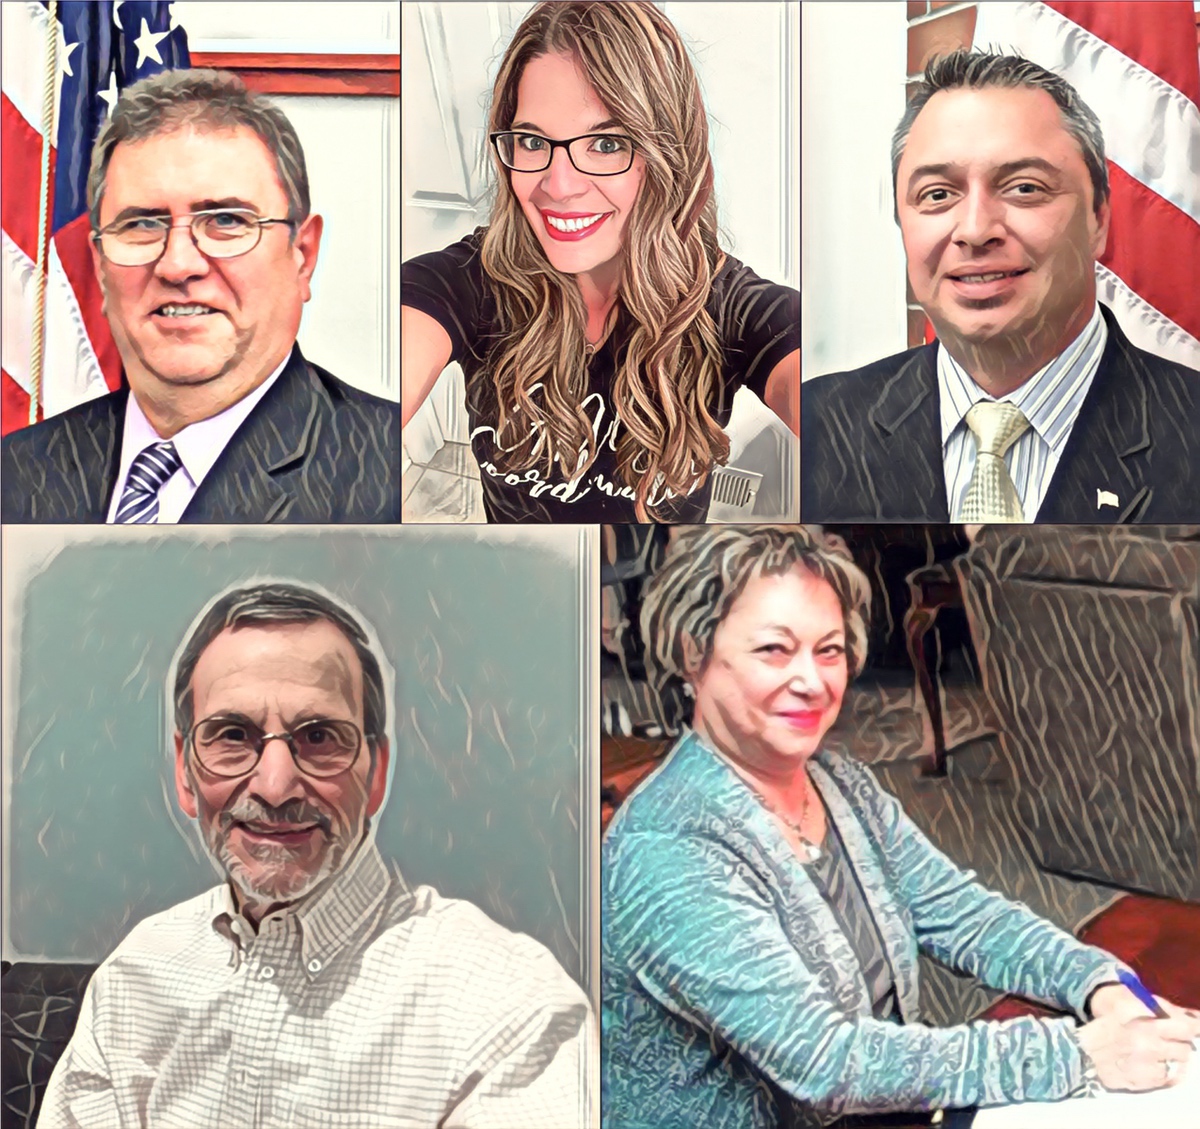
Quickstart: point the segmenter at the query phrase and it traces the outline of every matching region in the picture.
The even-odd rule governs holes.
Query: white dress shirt
[[[218,414],[185,427],[171,438],[183,464],[160,488],[158,496],[159,507],[157,524],[177,523],[202,482],[240,426],[278,378],[291,356],[290,352],[262,384],[241,400]],[[148,420],[131,390],[127,399],[117,485],[111,499],[106,522],[114,523],[131,465],[142,449],[164,441]]]
[[[491,1129],[569,1129],[589,1123],[587,1079],[596,1027],[585,996],[547,949],[530,937],[505,930],[468,902],[442,898],[428,885],[410,889],[398,872],[390,876],[370,834],[349,862],[315,898],[264,917],[257,934],[237,912],[227,884],[142,921],[99,968],[87,987],[75,1034],[51,1076],[38,1122],[39,1129],[217,1129],[354,1129],[487,1127]]]
[[[1084,400],[1094,378],[1107,341],[1107,328],[1097,303],[1087,325],[1068,347],[1017,389],[998,400],[1018,406],[1031,425],[1007,451],[1005,461],[1028,523],[1035,520]],[[959,521],[976,460],[976,443],[963,417],[979,401],[998,402],[983,390],[940,343],[936,354],[946,491],[951,521]]]

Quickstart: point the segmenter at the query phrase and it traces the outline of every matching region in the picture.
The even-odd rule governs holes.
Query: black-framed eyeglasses
[[[542,172],[551,165],[554,150],[561,147],[566,149],[572,165],[581,173],[591,176],[612,176],[626,172],[631,168],[635,152],[635,144],[632,138],[621,134],[604,133],[592,134],[556,141],[538,134],[518,131],[505,131],[491,134],[490,138],[504,166],[516,172]]]
[[[348,770],[356,761],[365,737],[354,722],[338,719],[313,719],[282,733],[268,733],[242,718],[217,716],[199,721],[192,728],[189,738],[198,762],[210,774],[223,777],[236,777],[248,774],[257,766],[267,742],[277,739],[285,741],[298,768],[307,775],[320,778],[335,776]]]
[[[165,251],[170,230],[175,227],[188,225],[193,243],[202,254],[212,259],[230,259],[246,254],[254,249],[261,240],[263,227],[275,224],[284,224],[294,229],[297,223],[289,219],[261,218],[254,212],[243,209],[212,209],[192,213],[175,220],[162,216],[137,216],[115,221],[91,235],[106,260],[115,265],[128,266],[149,265],[158,261]]]

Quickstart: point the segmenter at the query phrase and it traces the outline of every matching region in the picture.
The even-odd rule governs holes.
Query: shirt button
[[[314,958],[308,962],[307,966],[309,971],[314,974],[319,972],[323,966],[320,960]]]
[[[274,977],[275,971],[273,967],[266,966],[261,969],[260,978],[269,980]]]

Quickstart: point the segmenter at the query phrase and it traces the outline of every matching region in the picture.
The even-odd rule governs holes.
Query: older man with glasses
[[[139,924],[100,967],[88,985],[76,1030],[49,1083],[38,1123],[40,1129],[175,1126],[513,1127],[559,1129],[590,1124],[585,1081],[595,1025],[585,996],[547,950],[527,936],[509,933],[469,903],[442,898],[429,886],[411,887],[383,865],[371,820],[383,805],[388,779],[387,689],[374,642],[356,617],[317,590],[277,582],[238,589],[220,596],[197,620],[178,654],[173,679],[176,796],[227,882]]]
[[[225,72],[167,71],[124,90],[93,148],[88,188],[94,267],[129,388],[86,403],[7,438],[3,448],[2,520],[131,523],[192,521],[383,522],[399,520],[399,406],[352,388],[303,357],[296,343],[303,305],[309,300],[322,232],[322,217],[311,212],[304,154],[294,128],[280,110]]]

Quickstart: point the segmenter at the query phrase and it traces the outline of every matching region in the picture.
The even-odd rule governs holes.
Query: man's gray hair
[[[294,128],[282,111],[268,100],[248,90],[240,78],[229,72],[207,69],[167,70],[132,84],[122,92],[109,119],[100,130],[93,147],[87,185],[88,210],[92,232],[100,230],[100,211],[108,167],[115,147],[122,142],[138,142],[188,126],[211,130],[244,127],[256,134],[273,156],[276,172],[289,204],[286,218],[298,227],[310,213],[309,186],[303,150]]]
[[[716,629],[752,578],[786,573],[797,565],[830,584],[838,598],[844,617],[848,666],[851,678],[861,670],[866,660],[867,634],[864,613],[870,609],[870,584],[840,539],[815,527],[788,525],[737,526],[692,526],[680,531],[660,568],[650,578],[644,590],[641,623],[646,668],[652,689],[663,703],[690,681],[689,657],[699,656],[701,671],[710,659]]]
[[[194,722],[192,678],[201,654],[222,631],[231,628],[277,624],[304,624],[327,620],[340,629],[352,645],[363,667],[364,731],[373,758],[378,743],[386,734],[387,714],[386,695],[380,661],[372,651],[370,640],[362,625],[350,612],[328,597],[313,589],[294,584],[270,583],[235,589],[219,597],[193,627],[180,653],[176,667],[173,699],[176,730],[187,740]]]
[[[1061,111],[1064,128],[1080,145],[1093,187],[1093,211],[1108,201],[1110,192],[1102,130],[1097,116],[1083,101],[1073,86],[1058,75],[1023,57],[958,50],[946,55],[929,59],[922,82],[917,84],[893,136],[891,156],[894,200],[898,217],[898,169],[913,122],[932,96],[943,90],[997,88],[1026,88],[1043,90],[1051,96]]]

